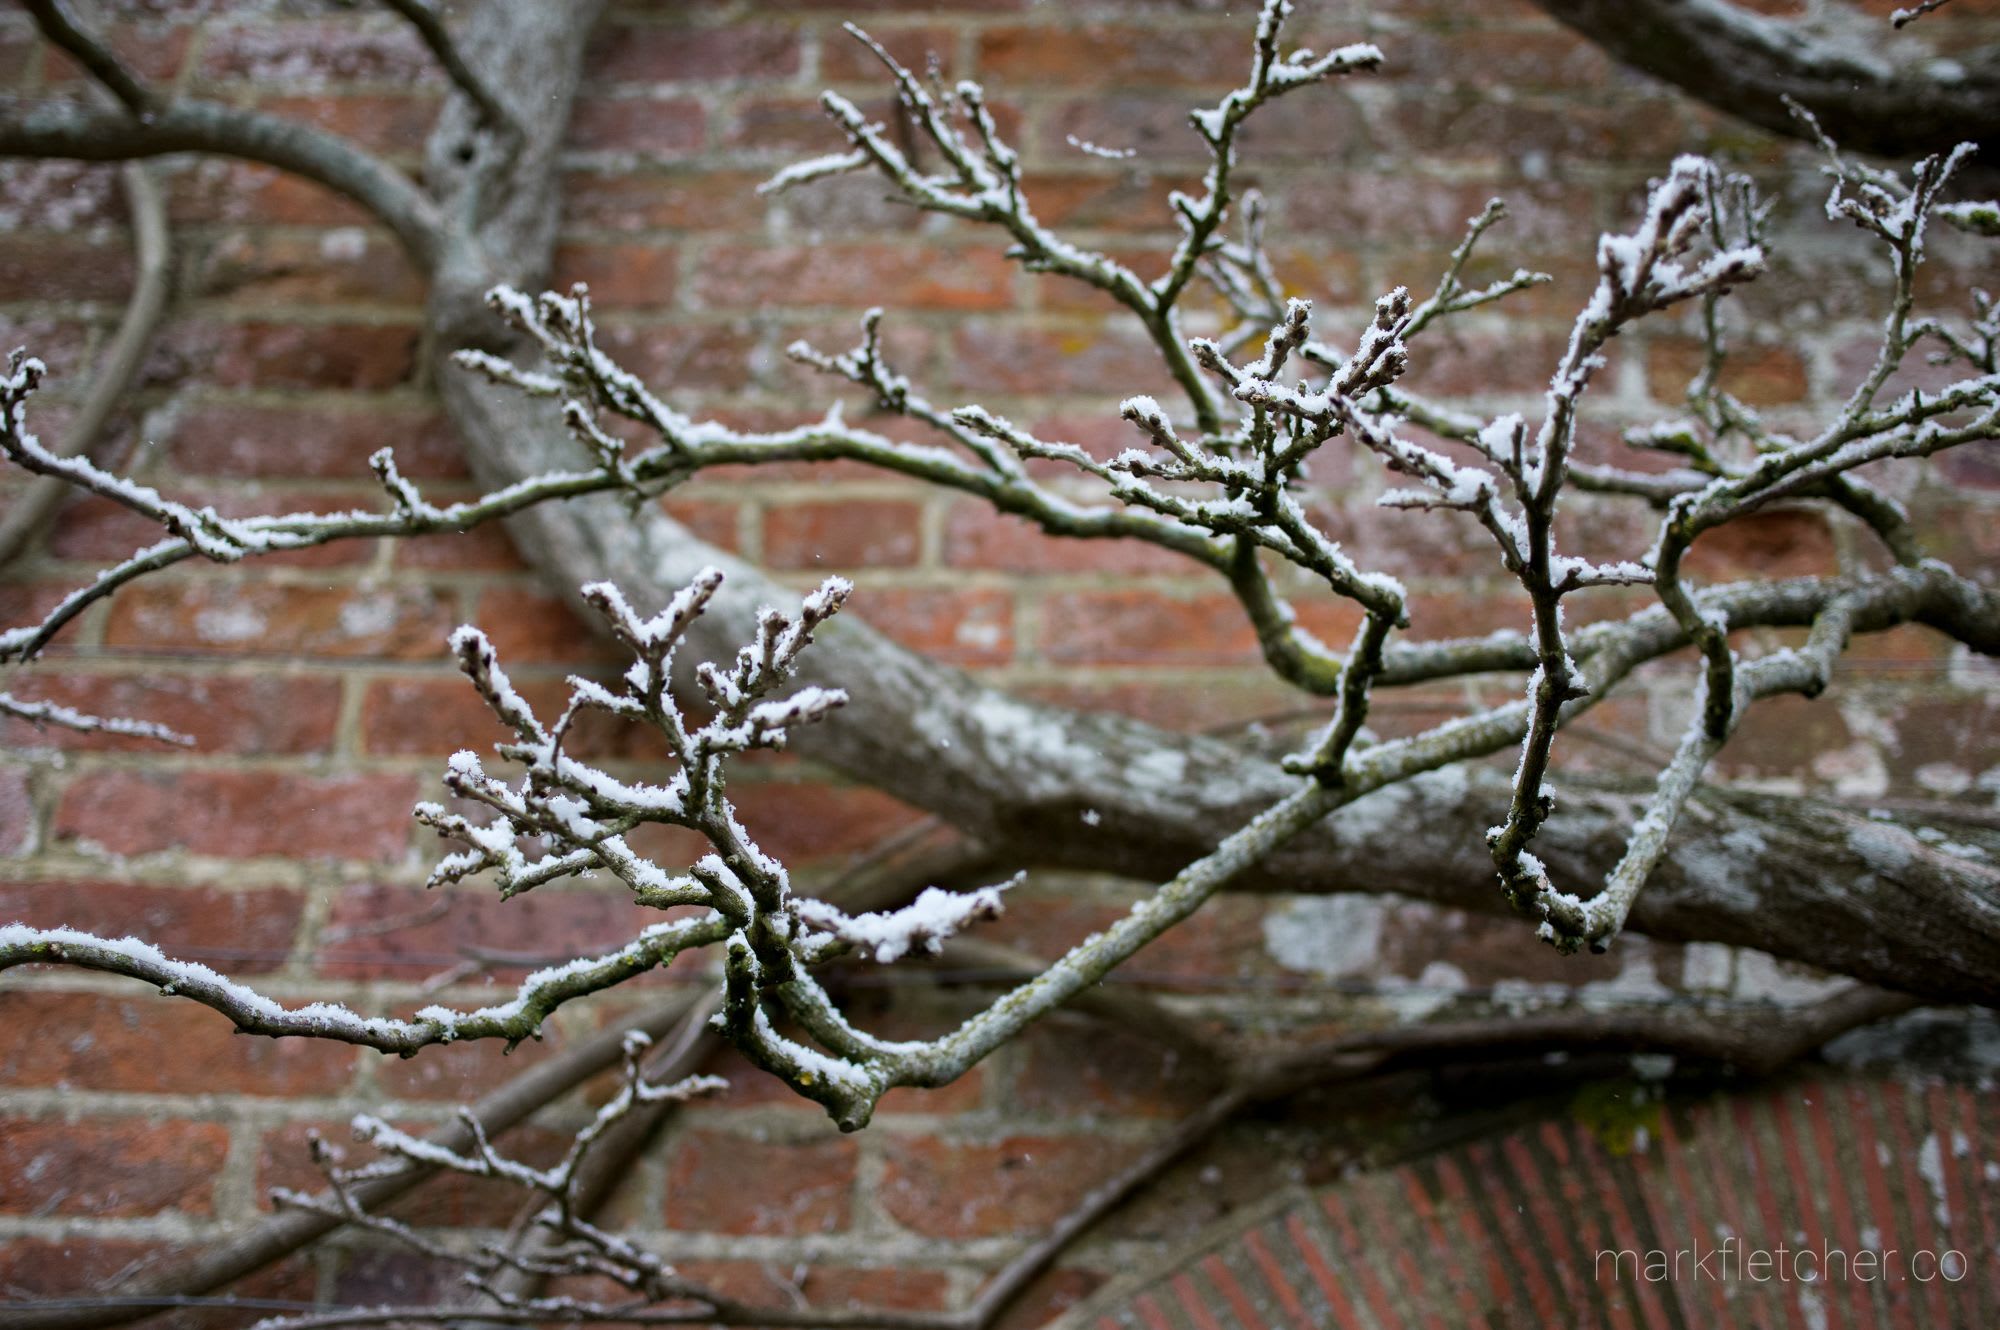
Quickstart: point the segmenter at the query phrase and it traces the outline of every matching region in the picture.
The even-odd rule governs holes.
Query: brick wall
[[[596,44],[572,136],[556,282],[590,281],[611,351],[678,403],[740,422],[792,422],[821,410],[830,390],[781,354],[796,337],[844,348],[862,308],[883,304],[898,365],[942,401],[981,400],[1048,435],[1122,447],[1117,397],[1169,385],[1101,300],[1002,263],[986,235],[914,216],[859,179],[759,201],[753,185],[786,160],[838,146],[813,97],[826,84],[880,106],[880,79],[837,23],[858,16],[898,54],[987,80],[1006,130],[1027,149],[1043,219],[1143,265],[1172,242],[1164,197],[1202,167],[1182,110],[1233,85],[1245,58],[1245,15],[1213,4],[752,0],[721,8],[618,3]],[[0,764],[0,917],[139,934],[295,997],[402,1010],[473,945],[518,958],[622,940],[638,916],[618,897],[553,887],[504,906],[473,890],[439,908],[417,888],[434,846],[407,818],[450,750],[487,735],[483,712],[440,652],[452,625],[478,620],[532,695],[606,658],[492,530],[157,576],[90,613],[22,692],[164,721],[201,739],[188,755],[115,739],[9,730]],[[1497,192],[1515,209],[1485,265],[1544,267],[1557,282],[1435,336],[1417,359],[1417,381],[1481,407],[1532,406],[1591,278],[1591,246],[1677,150],[1715,150],[1785,194],[1780,232],[1801,237],[1751,291],[1731,388],[1784,421],[1823,407],[1873,345],[1878,260],[1855,237],[1807,230],[1819,188],[1808,159],[1609,64],[1523,3],[1335,0],[1302,6],[1301,42],[1378,40],[1388,71],[1281,102],[1247,134],[1247,175],[1271,197],[1284,274],[1348,327],[1392,284],[1426,289],[1468,217]],[[1200,1097],[1149,1044],[1061,1017],[946,1090],[895,1095],[872,1130],[849,1139],[745,1070],[722,1100],[689,1111],[638,1168],[616,1208],[690,1268],[752,1293],[808,1264],[807,1295],[923,1307],[965,1296],[1006,1252]],[[405,1064],[339,1048],[235,1039],[220,1019],[122,983],[63,973],[8,976],[0,1000],[0,1290],[74,1291],[162,1248],[202,1242],[261,1213],[266,1186],[303,1180],[303,1135],[362,1106],[412,1124],[435,1120],[547,1050],[442,1049]],[[422,287],[387,235],[339,199],[259,167],[167,162],[177,270],[175,311],[116,430],[129,465],[155,484],[242,511],[373,503],[365,456],[384,444],[437,496],[470,488],[456,445],[416,367]],[[972,502],[844,465],[709,474],[663,501],[704,537],[803,584],[839,570],[859,584],[853,611],[895,638],[1029,694],[1201,728],[1281,714],[1297,703],[1263,675],[1244,619],[1220,587],[1144,549],[1054,543]],[[1306,1023],[1381,1016],[1503,979],[1653,995],[1768,981],[1768,961],[1630,942],[1605,961],[1561,962],[1511,926],[1346,903],[1224,900],[1133,968],[1193,1011]],[[420,47],[386,14],[316,3],[108,2],[118,46],[156,78],[339,129],[413,168],[443,90]],[[1996,677],[1919,631],[1896,631],[1857,646],[1832,698],[1757,711],[1723,769],[1785,788],[1991,799]],[[56,372],[38,423],[55,435],[126,294],[133,268],[113,169],[13,162],[0,165],[0,342],[29,344]],[[1230,1132],[1093,1238],[1012,1323],[1021,1326],[1276,1182],[1335,1168],[1338,1143],[1314,1124],[1264,1122]],[[1471,528],[1370,506],[1383,484],[1371,464],[1326,458],[1323,506],[1357,551],[1412,583],[1418,636],[1520,624],[1525,612]],[[763,844],[803,870],[831,870],[917,819],[908,807],[783,760],[748,769],[736,797]],[[1894,480],[1950,558],[1989,569],[2000,556],[2000,460],[1989,447]],[[13,623],[148,534],[108,505],[80,500],[0,586],[0,618]],[[1672,410],[1697,352],[1685,329],[1665,320],[1620,340],[1585,445],[1605,456],[1617,425]],[[1859,539],[1816,513],[1773,512],[1703,544],[1706,575],[1828,570]],[[247,1291],[370,1301],[436,1291],[420,1264],[353,1242],[294,1260]],[[1650,670],[1574,749],[1600,767],[1666,741],[1686,705],[1688,667]],[[1026,888],[1000,933],[1051,952],[1112,915],[1131,887],[1065,880]],[[79,78],[11,12],[0,16],[0,82],[35,96],[75,90]],[[929,1029],[970,1001],[948,990],[870,997],[864,1014],[887,1030]],[[1404,694],[1378,711],[1385,732],[1426,723],[1495,694],[1457,686]],[[1633,514],[1578,503],[1570,518],[1584,546],[1629,554],[1645,543]],[[415,1204],[428,1222],[495,1223],[492,1196],[461,1187]],[[643,984],[554,1021],[553,1048],[643,1002]],[[1942,245],[1930,287],[1945,296],[1981,275],[1972,250]],[[445,991],[473,1001],[520,971],[503,967]],[[525,1129],[523,1149],[544,1148],[574,1111]],[[1141,154],[1129,163],[1077,153],[1069,137]],[[1997,10],[1965,0],[1946,20],[1988,24]],[[1756,8],[1789,15],[1824,0],[1766,0]]]

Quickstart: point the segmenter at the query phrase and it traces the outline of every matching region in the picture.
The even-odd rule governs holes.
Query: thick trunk
[[[1835,14],[1842,27],[1838,35],[1771,19],[1729,0],[1534,0],[1542,9],[1622,62],[1667,81],[1716,108],[1778,134],[1805,138],[1804,128],[1785,105],[1787,97],[1813,111],[1835,143],[1855,151],[1903,159],[1948,151],[1961,142],[1992,143],[2000,126],[2000,48],[1957,49],[1944,61],[1920,37],[1895,33],[1879,14]],[[1946,13],[1931,21],[1942,32],[1953,16]]]

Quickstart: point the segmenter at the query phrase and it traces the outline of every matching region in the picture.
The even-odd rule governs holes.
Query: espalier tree
[[[1246,1101],[1494,1044],[1658,1049],[1764,1068],[1920,1001],[1990,1003],[2000,986],[2000,879],[1976,831],[1944,847],[1912,826],[1794,799],[1720,804],[1693,826],[1682,815],[1743,717],[1771,697],[1819,694],[1856,637],[1918,623],[1985,655],[2000,653],[2000,600],[1944,562],[1878,480],[1883,469],[2000,437],[2000,315],[1983,291],[1958,311],[1917,308],[1927,229],[2000,232],[1993,204],[1946,201],[1969,146],[1945,147],[1899,173],[1846,158],[1815,114],[1808,68],[1782,115],[1824,149],[1830,224],[1858,227],[1887,260],[1880,342],[1837,408],[1805,429],[1774,424],[1722,389],[1729,295],[1766,268],[1765,210],[1752,183],[1694,155],[1667,162],[1639,208],[1595,245],[1596,282],[1534,412],[1485,418],[1440,405],[1423,387],[1428,333],[1545,279],[1526,271],[1480,286],[1463,274],[1505,209],[1488,205],[1427,292],[1387,291],[1361,326],[1336,326],[1284,292],[1255,197],[1237,197],[1238,133],[1268,103],[1383,64],[1373,44],[1304,52],[1285,41],[1288,0],[1266,2],[1246,48],[1244,83],[1189,118],[1211,158],[1199,192],[1171,197],[1181,240],[1153,279],[1048,227],[980,85],[914,74],[874,43],[905,124],[894,132],[833,92],[822,103],[843,148],[779,172],[769,191],[864,172],[915,208],[993,230],[1024,267],[1094,287],[1136,320],[1177,394],[1107,399],[1131,440],[1110,460],[976,406],[938,402],[890,363],[875,311],[849,350],[794,346],[793,355],[917,428],[892,438],[829,411],[796,428],[750,431],[683,414],[599,348],[587,291],[526,293],[554,234],[553,162],[596,5],[499,0],[477,7],[456,39],[420,0],[399,4],[457,83],[419,186],[335,135],[255,111],[156,93],[55,0],[29,4],[45,34],[98,78],[108,103],[28,106],[0,117],[0,152],[105,160],[190,151],[249,157],[330,185],[374,212],[428,276],[436,378],[487,492],[440,504],[377,453],[382,502],[370,511],[237,517],[175,499],[37,440],[31,421],[42,365],[18,351],[0,382],[0,451],[56,490],[81,489],[157,523],[161,536],[0,638],[0,660],[34,659],[84,610],[142,577],[192,559],[231,563],[338,541],[462,531],[499,518],[628,660],[613,684],[575,678],[559,711],[531,707],[478,626],[459,627],[448,647],[493,718],[440,773],[453,802],[414,810],[446,843],[432,883],[475,881],[509,897],[567,877],[616,880],[638,904],[672,912],[619,948],[533,972],[506,1003],[373,1018],[327,1003],[292,1007],[144,941],[14,924],[0,927],[0,967],[51,962],[127,976],[221,1013],[248,1034],[334,1040],[413,1057],[434,1044],[533,1039],[551,1011],[702,950],[714,954],[712,987],[522,1079],[428,1139],[365,1116],[354,1127],[381,1157],[355,1168],[320,1146],[326,1191],[285,1194],[278,1219],[135,1286],[111,1309],[20,1309],[17,1325],[99,1325],[236,1277],[338,1224],[357,1224],[466,1269],[480,1320],[980,1326],[1103,1211]],[[1087,1002],[1196,1046],[1234,1072],[1227,1092],[1021,1253],[973,1304],[951,1314],[770,1312],[703,1288],[591,1217],[607,1180],[600,1149],[711,1082],[688,1073],[704,1029],[856,1131],[891,1088],[948,1084],[1040,1016]],[[1314,733],[1280,761],[1231,744],[1016,700],[890,644],[839,613],[867,598],[836,577],[802,600],[698,542],[645,502],[710,467],[838,459],[960,490],[1061,538],[1142,541],[1212,569],[1242,604],[1270,669],[1320,708]],[[1690,1011],[1497,1018],[1251,1054],[1099,981],[1225,889],[1379,890],[1385,863],[1395,890],[1520,916],[1521,945],[1604,951],[1626,930],[1755,947],[1855,981],[1830,1000],[1749,1020]],[[799,890],[735,812],[727,780],[740,753],[791,746],[946,818],[1001,861],[1155,875],[1159,884],[1122,916],[934,1040],[888,1040],[853,1022],[820,976],[835,961],[886,964],[946,947],[1007,906],[1007,883],[816,898]],[[1313,512],[1311,466],[1331,448],[1369,456],[1397,478],[1383,505],[1469,515],[1531,609],[1514,631],[1408,641],[1412,597]],[[1700,677],[1685,729],[1648,790],[1557,795],[1549,775],[1566,730],[1647,663],[1691,648]],[[1672,311],[1692,316],[1706,348],[1680,413],[1625,436],[1675,464],[1631,470],[1577,459],[1578,423],[1610,344],[1628,325]],[[1871,532],[1880,557],[1840,575],[1701,584],[1683,566],[1698,537],[1780,502],[1837,508]],[[540,1198],[535,1221],[509,1242],[465,1251],[379,1213],[387,1199],[439,1171],[503,1179]],[[509,1159],[489,1138],[595,1068],[623,1061],[623,1086],[549,1168]],[[1510,700],[1393,740],[1370,734],[1370,705],[1398,688],[1478,676],[1519,679]],[[573,724],[591,713],[656,732],[674,766],[660,783],[618,776],[567,748]],[[1643,509],[1650,540],[1613,558],[1579,556],[1562,521],[1563,499],[1581,493]],[[6,694],[0,708],[23,720],[179,741],[143,717],[99,717]],[[468,1308],[387,1307],[280,1317],[302,1328],[464,1319]],[[1358,626],[1348,642],[1321,642],[1292,609],[1305,595],[1348,602]],[[1564,603],[1606,586],[1642,589],[1644,607],[1574,627]],[[636,833],[656,824],[694,831],[709,849],[686,864],[650,858]],[[1894,387],[1914,358],[1951,368],[1942,389]],[[1745,632],[1804,629],[1797,646],[1747,654]],[[615,1297],[547,1291],[551,1276],[595,1276]],[[1599,5],[1549,5],[1586,32]],[[1719,23],[1702,40],[1759,39]],[[1511,775],[1478,760],[1517,753]]]

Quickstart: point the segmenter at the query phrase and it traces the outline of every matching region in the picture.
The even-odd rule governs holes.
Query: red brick
[[[1053,592],[1044,600],[1039,647],[1044,659],[1067,663],[1163,665],[1242,664],[1256,655],[1256,636],[1238,601],[1224,594],[1173,596],[1150,590]]]
[[[1003,88],[1025,86],[1153,89],[1180,86],[1233,86],[1248,72],[1248,44],[1238,23],[1202,27],[1008,26],[988,28],[980,33],[977,48],[979,77]]]
[[[599,328],[599,346],[623,367],[674,398],[673,385],[698,384],[710,392],[732,392],[750,384],[750,360],[757,343],[749,331],[737,326],[677,323],[671,326],[639,325],[613,325]]]
[[[676,254],[673,248],[655,243],[596,243],[575,242],[559,245],[555,251],[550,286],[563,291],[580,282],[588,286],[594,306],[605,308],[660,307],[671,304],[676,288]]]
[[[231,401],[193,403],[173,418],[161,440],[169,445],[176,475],[258,478],[284,477],[351,480],[373,484],[367,458],[382,447],[393,447],[399,472],[413,480],[459,479],[467,474],[462,447],[448,421],[433,407],[396,404],[360,405],[351,400],[285,403],[282,407]]]
[[[5,1028],[18,1033],[0,1045],[0,1080],[12,1085],[160,1094],[237,1094],[284,1097],[338,1093],[349,1083],[358,1051],[331,1041],[237,1036],[227,1018],[187,1001],[146,993],[133,999],[102,994],[16,990],[0,993],[0,1011],[6,1014]]]
[[[1178,1052],[1137,1032],[1107,1031],[1099,1021],[1057,1020],[1040,1023],[1023,1038],[1025,1065],[1017,1075],[1010,1106],[1026,1112],[1059,1116],[1184,1117],[1200,1108],[1217,1088]]]
[[[1101,398],[1108,383],[1124,394],[1151,392],[1166,399],[1174,388],[1155,347],[1120,318],[1097,328],[1082,326],[1067,330],[1033,329],[986,323],[962,325],[954,336],[950,385],[969,392],[1034,394],[1075,393]]]
[[[1516,584],[1485,592],[1453,589],[1435,592],[1415,592],[1408,597],[1407,604],[1411,625],[1406,635],[1408,640],[1419,641],[1478,636],[1501,630],[1528,632],[1532,623],[1532,603]]]
[[[888,86],[893,75],[869,47],[841,31],[824,31],[820,55],[820,78],[829,83],[862,83],[878,89]],[[948,62],[958,45],[956,31],[944,26],[898,24],[893,27],[867,27],[868,34],[906,68],[919,71],[927,70],[933,58]]]
[[[115,854],[142,854],[180,847],[197,854],[244,858],[266,855],[384,861],[400,858],[407,844],[417,782],[407,776],[311,776],[289,771],[169,771],[107,770],[80,775],[70,782],[57,809],[55,835],[92,842]]]
[[[525,971],[579,955],[613,951],[662,917],[661,912],[636,905],[622,886],[593,890],[550,888],[505,900],[483,884],[436,890],[359,884],[341,889],[315,961],[322,973],[345,978],[382,978],[417,981],[458,964],[472,950],[506,959],[492,973],[509,984]],[[396,928],[381,930],[382,921],[397,921]]]
[[[303,913],[303,896],[287,888],[257,888],[231,891],[205,886],[174,886],[55,880],[0,883],[0,919],[42,928],[71,927],[109,937],[137,936],[176,958],[201,961],[230,974],[260,973],[281,968],[289,957]]]
[[[162,28],[156,24],[137,25],[127,22],[111,22],[98,29],[117,56],[142,78],[157,82],[172,81],[185,61],[192,30],[184,26]],[[91,77],[64,52],[45,46],[43,76],[51,86],[83,81]]]
[[[570,123],[569,146],[579,150],[615,150],[639,153],[646,156],[677,157],[695,152],[702,146],[706,120],[700,103],[689,98],[611,97],[587,96],[578,100]]]
[[[35,814],[29,783],[29,773],[23,767],[0,767],[0,854],[17,854],[26,849],[34,834]]]
[[[257,233],[227,235],[202,253],[192,279],[192,294],[234,307],[360,304],[410,307],[422,303],[425,282],[395,240],[386,231],[351,228],[309,236]]]
[[[858,596],[853,609],[865,622],[899,644],[942,661],[964,666],[989,666],[1010,663],[1015,652],[1013,599],[1003,590],[984,589],[880,587],[867,589]]]
[[[438,1175],[377,1212],[404,1222],[426,1226],[493,1227],[508,1223],[527,1195],[513,1183],[447,1172]],[[260,1135],[257,1153],[257,1203],[260,1210],[272,1211],[271,1189],[282,1188],[310,1194],[325,1190],[325,1177],[311,1161],[309,1139],[314,1134],[341,1151],[348,1166],[357,1166],[378,1156],[376,1151],[352,1139],[351,1119],[291,1121]],[[494,1139],[499,1152],[538,1168],[558,1163],[571,1138],[568,1133],[530,1126],[514,1128]],[[459,1051],[449,1047],[428,1049],[416,1059],[381,1062],[377,1071],[399,1070],[421,1065],[435,1054]],[[436,1124],[398,1121],[393,1124],[418,1136],[427,1135]],[[485,1051],[499,1061],[502,1057],[498,1045],[483,1045]]]
[[[126,213],[115,165],[15,158],[0,162],[0,183],[16,225],[25,230],[74,231],[101,225],[124,225]],[[0,36],[0,64],[10,55],[4,36]],[[0,84],[14,87],[6,73],[0,71]]]
[[[0,1288],[6,1288],[10,1300],[30,1296],[99,1297],[135,1272],[158,1269],[183,1252],[163,1242],[67,1233],[55,1238],[13,1237],[0,1244]],[[309,1257],[294,1255],[227,1287],[226,1293],[246,1298],[284,1298],[310,1302],[316,1295],[315,1267]],[[214,1305],[151,1315],[142,1322],[147,1330],[247,1330],[254,1321],[271,1313],[260,1310],[231,1311]]]
[[[398,568],[460,572],[464,571],[522,573],[530,571],[529,566],[512,544],[503,525],[494,522],[464,531],[398,539],[392,542],[392,558]]]
[[[802,783],[736,781],[729,789],[742,821],[765,850],[795,869],[810,863],[865,853],[922,819],[919,813],[887,795],[868,788]]]
[[[1699,536],[1682,565],[1685,573],[1704,580],[1723,580],[1741,577],[1774,578],[1837,573],[1837,561],[1831,532],[1823,514],[1813,510],[1779,510],[1756,512]]]
[[[1597,104],[1581,102],[1502,103],[1472,88],[1460,91],[1427,92],[1402,98],[1390,123],[1397,133],[1388,146],[1409,156],[1482,163],[1515,159],[1528,152],[1542,152],[1557,162],[1624,163],[1657,172],[1685,142],[1688,133],[1676,102],[1664,99],[1648,101],[1635,98]]]
[[[661,170],[573,171],[562,177],[565,224],[597,231],[638,232],[669,228],[737,232],[762,223],[770,206],[754,192],[770,173],[708,169],[698,162],[663,163]]]
[[[414,373],[418,336],[416,328],[397,324],[286,324],[259,322],[223,324],[186,321],[173,324],[148,360],[147,375],[155,382],[197,377],[221,387],[350,389],[365,392],[380,391],[408,381]]]
[[[1751,406],[1767,407],[1803,401],[1809,393],[1805,365],[1798,352],[1790,347],[1738,345],[1730,347],[1719,386]],[[1647,383],[1650,396],[1661,403],[1678,404],[1684,400],[1687,385],[1701,370],[1706,355],[1703,345],[1695,339],[1654,338],[1647,351]]]
[[[852,1138],[820,1139],[802,1142],[758,1140],[718,1131],[689,1130],[677,1137],[668,1167],[666,1222],[670,1228],[686,1231],[747,1235],[798,1235],[844,1231],[851,1227],[858,1151]]]
[[[683,526],[702,542],[732,553],[740,552],[739,522],[740,510],[735,503],[670,496],[661,500],[660,507],[666,515]]]
[[[387,756],[418,756],[444,758],[465,747],[483,751],[507,736],[490,709],[461,675],[445,677],[395,678],[371,682],[362,702],[362,748],[369,754]],[[558,715],[564,692],[559,685],[537,686],[524,684],[519,687],[540,715],[549,715],[545,705],[555,703]]]
[[[908,566],[916,562],[920,547],[921,507],[916,503],[891,500],[850,499],[785,504],[767,509],[763,519],[763,557],[769,567],[784,569],[837,569]]]
[[[690,1282],[753,1307],[798,1309],[800,1297],[816,1311],[885,1309],[911,1311],[942,1311],[950,1304],[951,1280],[944,1271],[887,1266],[852,1269],[819,1261],[780,1274],[772,1262],[675,1261],[675,1269]]]
[[[562,1039],[549,1026],[543,1039],[531,1039],[509,1051],[501,1041],[491,1040],[431,1047],[411,1059],[384,1059],[375,1070],[376,1081],[385,1094],[398,1101],[433,1101],[453,1104],[470,1103],[506,1085],[538,1063],[562,1050]],[[516,1206],[522,1198],[516,1193]]]
[[[408,25],[360,28],[350,22],[262,22],[237,26],[217,25],[211,29],[203,48],[202,75],[207,80],[266,84],[289,91],[319,89],[338,84],[443,84],[443,72]]]
[[[159,541],[166,533],[160,525],[121,504],[85,494],[68,502],[60,511],[49,541],[50,552],[59,558],[105,564],[116,562]],[[342,494],[319,491],[304,494],[269,492],[177,496],[198,506],[210,506],[226,517],[261,517],[277,514],[346,512],[358,507],[387,507],[377,496],[380,491]],[[257,561],[259,568],[325,568],[364,563],[373,555],[373,542],[347,540],[262,556]]]
[[[504,665],[555,664],[585,664],[610,661],[614,654],[596,630],[563,600],[534,591],[514,587],[491,588],[481,593],[472,621],[488,636]]]
[[[1389,57],[1380,71],[1369,78],[1523,91],[1550,91],[1575,95],[1602,89],[1615,78],[1618,66],[1598,48],[1563,28],[1508,29],[1495,27],[1470,34],[1459,30],[1414,28],[1396,33],[1392,44],[1384,43]]]
[[[225,1127],[213,1123],[151,1122],[141,1118],[36,1121],[16,1118],[0,1120],[0,1175],[12,1184],[0,1194],[0,1211],[18,1214],[55,1214],[106,1217],[145,1216],[172,1209],[200,1216],[214,1213],[213,1184],[228,1151],[229,1135]]]
[[[712,29],[613,22],[601,24],[593,36],[586,59],[586,83],[595,88],[683,81],[706,82],[782,79],[798,72],[801,63],[799,35],[795,28],[751,25],[736,20]]]
[[[441,100],[436,94],[410,93],[373,93],[315,97],[295,96],[266,97],[259,100],[258,109],[286,119],[303,122],[342,135],[368,150],[390,155],[413,156],[419,154],[437,120]]]
[[[1043,1273],[1027,1284],[993,1323],[992,1330],[1034,1330],[1052,1323],[1064,1312],[1081,1302],[1106,1282],[1108,1276],[1095,1270],[1059,1266]]]
[[[885,1146],[885,1172],[875,1199],[897,1223],[923,1236],[958,1240],[1037,1232],[1061,1218],[1089,1188],[1105,1179],[1131,1159],[1136,1147],[1094,1138],[1022,1136],[985,1143],[961,1143],[923,1137],[889,1137]]]
[[[1135,539],[1077,539],[1050,535],[1026,519],[999,512],[983,502],[975,500],[954,503],[947,514],[943,539],[943,562],[950,567],[990,569],[1012,573],[1051,574],[1091,572],[1118,575],[1189,572],[1197,567],[1191,560],[1160,547]]]
[[[380,224],[360,206],[324,186],[283,171],[253,163],[203,157],[166,179],[169,221],[176,225],[211,223],[259,223],[325,226],[371,226]]]
[[[812,244],[780,247],[710,246],[702,255],[693,292],[711,308],[803,308],[831,306],[861,309],[877,306],[898,310],[1005,310],[1014,306],[1013,264],[993,248],[947,249],[909,246]]]
[[[125,649],[323,657],[441,658],[457,617],[432,588],[403,587],[382,590],[204,579],[147,583],[127,590],[114,600],[106,634],[107,644]]]
[[[1716,766],[1734,777],[1810,776],[1815,760],[1833,757],[1855,740],[1838,708],[1822,699],[1809,700],[1798,696],[1782,696],[1762,700],[1746,710],[1730,743],[1718,757]]]
[[[87,240],[81,237],[40,235],[31,238],[12,234],[0,237],[0,301],[123,301],[129,294],[134,277],[130,245]]]

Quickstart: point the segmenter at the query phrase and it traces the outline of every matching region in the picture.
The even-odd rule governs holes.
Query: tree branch
[[[340,136],[263,112],[201,101],[177,101],[160,108],[141,121],[121,112],[67,103],[42,103],[10,108],[0,116],[0,155],[103,161],[121,161],[180,152],[208,153],[264,163],[315,181],[358,202],[381,220],[394,234],[422,271],[433,271],[441,258],[441,221],[437,206],[404,176]]]
[[[1910,158],[1948,150],[1961,141],[2000,142],[2000,47],[1952,52],[1961,74],[1948,79],[1937,74],[1935,53],[1917,45],[1904,50],[1869,32],[1848,40],[1816,34],[1805,27],[1756,15],[1722,0],[1534,0],[1545,11],[1626,64],[1663,79],[1720,110],[1785,137],[1807,138],[1785,107],[1788,96],[1812,110],[1841,144],[1869,154]]]
[[[137,267],[132,293],[111,343],[96,366],[81,409],[53,451],[58,457],[91,456],[105,425],[135,383],[166,312],[170,292],[171,252],[164,201],[151,169],[141,162],[127,162],[120,173],[130,209]],[[19,556],[34,542],[73,488],[56,476],[41,476],[31,483],[0,516],[0,568]]]

